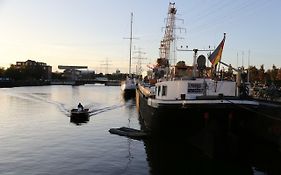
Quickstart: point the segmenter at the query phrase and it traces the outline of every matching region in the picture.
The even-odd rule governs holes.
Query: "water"
[[[0,89],[0,102],[1,106],[0,121],[0,175],[29,174],[55,175],[70,174],[93,174],[97,175],[136,174],[236,174],[264,174],[267,169],[260,169],[251,164],[230,161],[230,162],[210,160],[198,151],[184,142],[184,138],[181,140],[166,140],[162,141],[150,140],[141,141],[110,134],[108,131],[111,128],[125,126],[139,129],[140,127],[134,99],[128,100],[124,100],[120,92],[120,87],[113,87],[98,85],[87,85],[83,86],[55,86],[21,87],[5,89]],[[91,112],[89,120],[81,123],[75,123],[70,121],[70,110],[77,107],[78,102],[81,102],[85,108],[89,108]]]
[[[9,89],[1,89],[0,98],[1,109],[0,126],[0,138],[1,142],[0,147],[0,174],[109,174],[135,174],[140,169],[149,170],[144,149],[144,144],[140,141],[131,140],[111,134],[107,131],[112,127],[129,126],[139,128],[134,101],[122,101],[119,88],[93,85],[88,86],[79,86],[75,87],[67,86],[22,87]],[[77,106],[78,102],[80,102],[92,111],[90,119],[87,123],[78,124],[70,122],[69,111]],[[144,172],[141,174],[148,174]]]

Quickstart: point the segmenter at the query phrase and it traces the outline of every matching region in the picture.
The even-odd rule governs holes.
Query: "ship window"
[[[158,86],[158,96],[160,96],[161,86]]]
[[[162,86],[162,96],[166,96],[167,94],[167,86]]]
[[[188,83],[188,93],[203,93],[204,89],[203,87],[204,87],[202,83]]]

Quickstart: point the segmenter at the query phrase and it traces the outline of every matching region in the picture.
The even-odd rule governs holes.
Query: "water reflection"
[[[150,168],[150,173],[154,175],[163,174],[236,174],[253,174],[251,166],[249,166],[232,161],[218,160],[211,159],[199,150],[188,143],[184,138],[180,139],[175,138],[175,139],[170,138],[168,139],[152,139],[144,140],[145,150],[147,154],[147,158]]]
[[[280,166],[281,164],[281,154],[276,145],[259,140],[251,136],[246,135],[236,138],[235,142],[231,141],[232,145],[226,140],[222,140],[211,147],[214,151],[211,158],[209,154],[192,143],[189,137],[182,134],[173,133],[174,135],[165,136],[153,135],[150,138],[143,141],[151,174],[155,175],[162,174],[236,174],[250,174],[248,175],[257,174],[280,174],[281,170]],[[205,146],[211,144],[206,141]],[[229,147],[233,149],[228,149]],[[140,122],[141,126],[142,122]]]
[[[134,105],[131,101],[124,103],[120,93],[120,87],[92,86],[81,86],[73,88],[74,87],[68,86],[18,87],[20,88],[1,89],[0,94],[0,100],[2,107],[0,121],[0,139],[1,137],[0,152],[1,157],[0,164],[0,174],[109,174],[147,174],[147,170],[148,166],[145,159],[146,156],[142,142],[137,142],[124,138],[110,135],[107,131],[112,127],[121,126],[126,126],[130,117],[130,125],[135,128],[138,127]],[[85,108],[89,108],[91,112],[88,118],[78,119],[70,117],[70,110],[77,107],[78,102],[81,102]]]
[[[131,93],[126,92],[128,93],[122,92],[122,97],[125,102],[127,101],[134,100],[135,100],[136,97],[136,93],[134,92],[129,92]]]

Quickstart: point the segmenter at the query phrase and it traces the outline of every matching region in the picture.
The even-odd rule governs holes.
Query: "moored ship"
[[[127,98],[135,97],[136,93],[135,94],[136,90],[136,80],[133,78],[127,77],[126,80],[121,82],[121,90],[123,94],[124,97]]]
[[[132,42],[133,36],[132,31],[133,17],[133,13],[131,13],[130,37],[128,39],[130,40],[129,59],[129,75],[126,79],[126,80],[121,82],[121,90],[123,95],[125,99],[135,97],[136,87],[136,82],[131,73],[131,67],[132,51]]]
[[[280,146],[281,145],[280,130],[281,126],[280,105],[272,103],[265,103],[251,98],[251,92],[249,92],[249,83],[246,82],[246,72],[241,68],[233,68],[229,65],[222,62],[221,58],[225,40],[225,33],[221,42],[215,50],[205,50],[195,49],[182,51],[193,51],[193,66],[186,66],[184,61],[181,61],[172,67],[169,62],[171,43],[174,39],[174,25],[176,12],[175,3],[169,3],[168,15],[165,33],[164,37],[160,45],[160,58],[157,59],[157,63],[152,72],[154,73],[138,84],[136,99],[140,115],[143,120],[143,126],[145,130],[154,134],[167,136],[172,133],[172,137],[183,134],[187,135],[191,141],[206,151],[206,144],[216,143],[216,146],[222,140],[226,139],[230,135],[242,135],[247,133],[251,133],[257,137],[261,137]],[[227,79],[216,71],[217,64],[222,64],[237,72],[235,76]],[[211,68],[205,67],[206,59],[204,55],[198,55],[199,51],[212,53],[207,57],[212,64]],[[276,111],[273,115],[264,114],[268,111]],[[272,128],[279,128],[274,131],[272,133]]]

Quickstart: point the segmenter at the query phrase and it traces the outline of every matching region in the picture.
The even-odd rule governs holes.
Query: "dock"
[[[138,140],[143,139],[148,137],[148,134],[143,131],[131,128],[125,127],[121,127],[119,128],[113,128],[109,129],[109,132],[112,134],[116,134],[122,136],[128,137],[129,138],[136,139]]]

